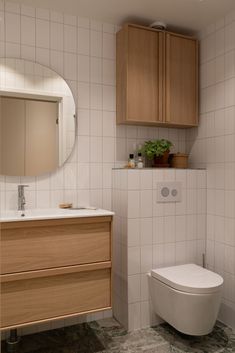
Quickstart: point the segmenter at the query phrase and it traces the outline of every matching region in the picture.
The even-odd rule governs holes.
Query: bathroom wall
[[[220,314],[220,319],[227,324],[235,327],[235,38],[235,11],[210,26],[200,33],[200,105],[200,127],[187,132],[187,149],[190,154],[190,165],[196,167],[202,166],[207,168],[207,247],[207,266],[222,275],[225,281],[223,295],[223,303]]]
[[[116,127],[115,104],[115,34],[117,27],[112,24],[99,22],[85,18],[68,15],[43,9],[37,9],[7,1],[0,1],[0,57],[15,57],[34,61],[47,66],[59,73],[67,81],[73,92],[78,111],[78,120],[77,141],[72,155],[62,168],[49,175],[33,178],[23,178],[1,177],[1,210],[16,209],[17,204],[16,195],[16,185],[20,183],[26,183],[30,185],[26,192],[27,208],[40,208],[57,207],[60,202],[72,202],[76,204],[89,204],[109,209],[111,208],[111,170],[113,166],[123,165],[134,148],[147,139],[161,137],[169,138],[175,145],[175,151],[185,152],[185,130],[155,128],[151,127],[122,126]]]
[[[145,327],[158,323],[159,319],[152,310],[147,279],[147,273],[153,268],[188,263],[196,263],[202,265],[202,255],[205,251],[206,221],[206,170],[153,169],[145,170],[136,170],[114,169],[113,174],[113,208],[115,212],[114,227],[114,305],[113,309],[115,317],[129,330]],[[182,184],[182,198],[180,202],[166,203],[156,203],[157,182],[165,182],[178,181]]]
[[[77,108],[78,121],[77,140],[72,154],[64,166],[51,174],[33,178],[20,178],[0,176],[0,210],[15,210],[17,206],[17,184],[26,183],[30,185],[26,192],[27,208],[40,208],[57,207],[60,202],[72,202],[76,205],[91,205],[111,209],[111,171],[114,166],[123,166],[132,150],[145,140],[152,138],[169,138],[174,144],[174,150],[185,152],[185,130],[156,128],[152,127],[120,126],[116,127],[115,78],[115,33],[118,28],[114,24],[98,22],[92,19],[68,15],[39,8],[34,8],[7,1],[0,1],[0,57],[12,57],[35,61],[54,70],[64,78],[73,92]],[[33,332],[87,320],[97,319],[111,314],[111,312],[104,312],[83,317],[25,328],[22,333]]]

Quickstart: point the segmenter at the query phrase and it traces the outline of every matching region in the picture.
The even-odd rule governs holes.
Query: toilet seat
[[[161,268],[151,270],[151,276],[156,279],[173,288],[180,291],[189,293],[198,294],[208,294],[216,292],[219,290],[223,283],[223,278],[219,275],[206,269],[194,264],[187,264],[183,265]]]

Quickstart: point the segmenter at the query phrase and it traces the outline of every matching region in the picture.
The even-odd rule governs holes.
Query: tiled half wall
[[[114,224],[114,315],[127,329],[131,330],[145,327],[158,322],[159,318],[154,314],[151,305],[146,274],[153,268],[188,263],[202,264],[202,256],[205,251],[206,229],[206,170],[186,170],[164,169],[134,170],[116,169],[113,172],[113,209],[116,213]],[[182,198],[180,202],[166,203],[156,203],[157,182],[165,182],[178,181],[182,184]]]

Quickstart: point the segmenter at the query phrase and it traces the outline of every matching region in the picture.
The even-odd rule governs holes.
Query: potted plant
[[[171,148],[173,144],[169,141],[165,139],[159,139],[161,140],[156,140],[146,141],[141,151],[146,157],[148,159],[153,161],[153,167],[161,167],[161,168],[165,167],[169,167],[168,158],[169,158],[170,148]]]

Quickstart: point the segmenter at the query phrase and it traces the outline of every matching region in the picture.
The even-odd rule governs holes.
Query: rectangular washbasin
[[[3,222],[21,221],[34,220],[55,219],[64,218],[91,217],[108,216],[114,215],[113,212],[101,209],[89,208],[81,208],[77,207],[79,208],[67,209],[54,208],[48,209],[29,209],[24,211],[24,216],[22,216],[22,211],[11,210],[9,211],[4,211],[0,213],[0,221]]]

